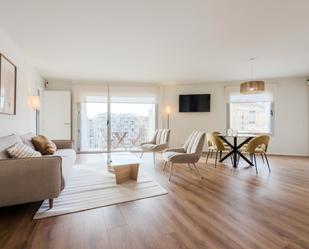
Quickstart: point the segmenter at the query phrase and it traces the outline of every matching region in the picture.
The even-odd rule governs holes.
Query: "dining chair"
[[[196,164],[199,160],[202,154],[203,148],[205,141],[205,132],[196,131],[192,132],[188,138],[183,146],[184,147],[176,148],[171,148],[164,150],[163,154],[163,158],[165,162],[164,165],[163,169],[164,171],[167,164],[168,163],[170,163],[169,181],[171,180],[172,172],[174,163],[187,164],[191,170],[191,164],[193,165],[198,175],[201,176]]]
[[[152,152],[153,154],[153,160],[155,165],[155,153],[157,152],[161,152],[168,148],[170,134],[170,130],[168,129],[157,129],[155,133],[150,141],[142,143],[140,145],[142,149],[142,153],[140,157],[141,159],[145,151],[146,152]]]
[[[211,159],[214,151],[215,151],[215,147],[213,143],[212,134],[213,133],[206,133],[206,142],[208,146],[208,149],[206,157],[206,165],[210,156]]]
[[[256,173],[257,175],[258,173],[258,171],[256,159],[256,154],[260,154],[263,161],[263,163],[265,163],[264,158],[264,156],[268,167],[269,173],[271,173],[271,170],[267,155],[267,151],[270,139],[270,136],[266,135],[262,135],[254,138],[246,145],[241,149],[242,152],[247,153],[250,155],[251,162],[255,165]],[[253,161],[254,159],[254,163]]]
[[[218,157],[218,153],[219,155],[220,160],[222,157],[222,153],[229,153],[230,151],[230,147],[223,142],[218,135],[218,133],[209,133],[208,137],[211,142],[212,145],[211,150],[212,148],[212,152],[216,152],[215,163],[215,168],[217,165]],[[204,164],[207,164],[208,160],[208,156],[206,159],[206,163]],[[233,165],[232,157],[230,157],[232,162]],[[208,155],[209,157],[209,154]]]

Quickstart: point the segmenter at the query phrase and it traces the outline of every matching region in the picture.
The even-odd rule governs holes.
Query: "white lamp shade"
[[[167,115],[169,115],[171,111],[171,109],[169,105],[168,107],[167,105],[166,110]]]
[[[31,106],[32,109],[37,111],[40,110],[40,98],[37,94],[36,96],[31,96],[31,102],[30,100]]]

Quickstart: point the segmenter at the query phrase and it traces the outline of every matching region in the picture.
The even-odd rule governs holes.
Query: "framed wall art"
[[[16,113],[16,88],[17,70],[16,66],[8,59],[4,56],[5,55],[0,54],[0,114],[4,114],[15,115]]]

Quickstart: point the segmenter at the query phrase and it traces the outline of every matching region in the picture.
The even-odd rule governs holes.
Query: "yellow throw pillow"
[[[54,154],[57,149],[56,145],[50,140],[46,137],[42,135],[39,135],[32,138],[32,143],[33,143],[35,148],[43,155],[50,155]]]

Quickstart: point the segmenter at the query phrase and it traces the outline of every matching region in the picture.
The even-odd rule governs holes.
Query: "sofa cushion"
[[[74,163],[76,159],[76,154],[74,150],[72,149],[61,149],[57,150],[54,154],[54,156],[58,156],[71,158]]]
[[[8,154],[7,153],[7,149],[13,145],[17,143],[23,143],[20,137],[14,134],[6,136],[3,137],[0,137],[0,159],[6,159],[10,158]]]
[[[51,155],[55,153],[57,149],[56,145],[50,140],[45,136],[41,135],[39,135],[32,138],[32,142],[36,150],[40,151],[42,155]]]
[[[66,186],[67,182],[70,178],[72,169],[76,159],[76,152],[72,149],[58,149],[53,156],[60,156],[62,159],[62,188],[64,188]]]
[[[41,153],[37,151],[36,151],[29,146],[25,144],[21,143],[17,143],[7,149],[7,151],[10,157],[15,158],[24,158],[37,157],[41,157]]]
[[[32,138],[36,136],[32,133],[27,133],[25,134],[20,136],[20,137],[24,144],[28,145],[29,146],[33,149],[35,150],[35,148],[32,142]]]
[[[148,143],[150,144],[142,144],[141,147],[143,150],[148,151],[152,151],[152,150],[156,145],[157,144],[152,144]]]

